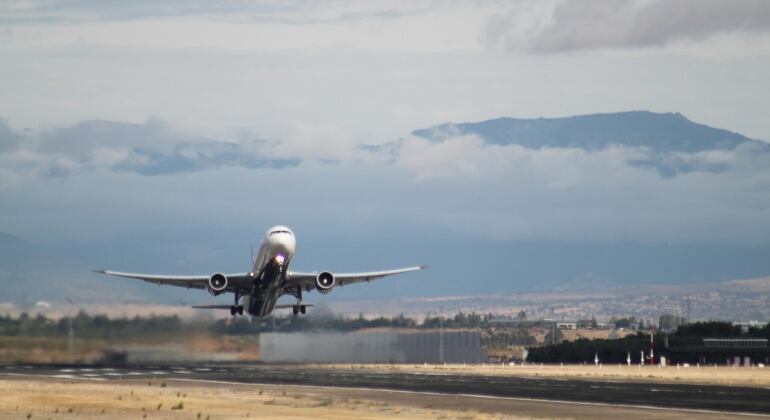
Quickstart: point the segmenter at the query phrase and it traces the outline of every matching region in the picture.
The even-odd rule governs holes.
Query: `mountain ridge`
[[[648,111],[625,111],[623,112],[588,114],[565,117],[524,119],[520,118],[502,117],[476,122],[446,123],[412,131],[412,135],[439,142],[448,138],[465,135],[477,135],[490,144],[501,145],[517,144],[529,148],[556,147],[570,147],[591,150],[599,150],[612,145],[621,145],[631,147],[646,147],[658,152],[681,152],[694,153],[710,150],[731,150],[746,142],[770,149],[770,145],[735,132],[694,122],[677,112],[659,113]]]

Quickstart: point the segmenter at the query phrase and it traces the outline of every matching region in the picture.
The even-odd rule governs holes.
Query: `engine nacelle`
[[[329,272],[322,272],[317,275],[316,280],[316,288],[319,292],[323,294],[327,294],[331,291],[335,284],[335,279],[333,274]]]
[[[214,273],[209,278],[207,290],[211,295],[216,296],[224,292],[227,287],[228,281],[227,277],[221,273]]]

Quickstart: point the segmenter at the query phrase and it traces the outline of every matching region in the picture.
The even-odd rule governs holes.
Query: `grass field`
[[[770,387],[770,367],[754,367],[700,366],[680,367],[672,366],[661,368],[656,366],[620,365],[538,365],[532,364],[511,366],[506,364],[465,365],[419,365],[395,364],[392,365],[316,365],[321,368],[337,368],[379,371],[399,371],[425,373],[463,373],[496,376],[515,376],[607,380],[653,382],[664,382],[762,387]]]

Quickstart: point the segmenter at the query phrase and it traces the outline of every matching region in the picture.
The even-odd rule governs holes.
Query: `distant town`
[[[332,303],[335,312],[354,316],[360,312],[382,315],[403,313],[408,315],[423,316],[433,313],[446,313],[467,312],[490,313],[505,316],[514,316],[523,311],[532,319],[551,319],[572,324],[582,319],[594,319],[603,324],[607,324],[614,318],[633,317],[638,321],[654,326],[662,314],[671,314],[691,320],[758,321],[770,320],[770,277],[722,282],[676,285],[643,285],[619,288],[610,286],[583,290],[557,291],[541,293],[508,294],[402,299],[380,301],[374,306],[371,301],[341,301]],[[372,307],[378,308],[372,313]]]

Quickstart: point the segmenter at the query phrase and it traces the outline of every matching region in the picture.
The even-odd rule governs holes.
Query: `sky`
[[[652,169],[627,164],[640,150],[525,149],[514,146],[491,146],[470,135],[435,144],[409,134],[414,130],[448,122],[479,121],[502,116],[522,118],[553,117],[633,110],[681,113],[693,121],[731,130],[761,141],[770,141],[767,101],[770,96],[770,3],[763,0],[732,2],[711,0],[475,1],[303,1],[75,2],[13,0],[0,3],[0,230],[38,243],[79,244],[152,232],[172,236],[191,231],[227,231],[239,245],[255,241],[271,224],[292,225],[301,241],[411,241],[553,241],[569,243],[718,244],[766,246],[770,238],[770,160],[749,150],[713,152],[689,158],[731,163],[723,173],[696,172],[665,178]],[[201,239],[200,262],[216,262],[218,245]]]

